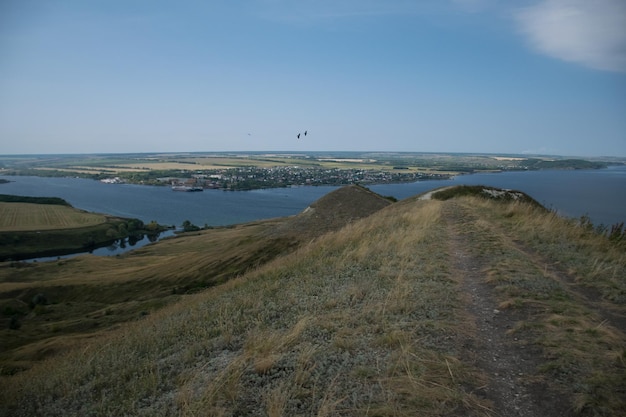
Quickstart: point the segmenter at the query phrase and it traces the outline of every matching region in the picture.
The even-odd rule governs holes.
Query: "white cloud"
[[[517,10],[515,16],[523,32],[528,38],[532,47],[545,54],[563,60],[580,64],[596,69],[621,72],[626,72],[626,1],[622,0],[542,0],[535,5]]]

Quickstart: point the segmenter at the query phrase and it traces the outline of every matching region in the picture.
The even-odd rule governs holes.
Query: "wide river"
[[[337,188],[330,186],[313,187],[309,186],[248,191],[227,192],[218,190],[206,190],[202,192],[174,192],[169,187],[147,186],[127,184],[107,184],[92,180],[73,178],[56,178],[17,176],[0,176],[12,182],[0,185],[0,194],[10,194],[26,196],[48,196],[61,197],[77,208],[90,211],[126,217],[138,218],[146,222],[155,221],[164,225],[180,226],[186,219],[198,226],[218,226],[297,214],[313,202]],[[544,205],[567,217],[579,217],[586,214],[597,224],[611,225],[626,220],[626,166],[616,166],[598,170],[555,170],[462,175],[450,180],[434,180],[397,184],[371,185],[370,189],[384,196],[392,196],[400,200],[443,186],[459,184],[484,185],[520,190],[528,194]]]

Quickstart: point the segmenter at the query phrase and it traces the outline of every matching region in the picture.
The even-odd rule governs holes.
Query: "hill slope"
[[[386,207],[393,202],[363,187],[356,185],[351,185],[340,188],[324,196],[313,203],[302,212],[286,221],[274,230],[273,234],[295,236],[304,235],[308,237],[320,236],[328,232],[338,230],[355,221],[369,216],[377,211]]]
[[[623,415],[626,411],[625,327],[626,284],[623,274],[626,262],[622,248],[545,210],[526,203],[493,201],[470,196],[443,201],[410,199],[389,206],[222,285],[216,286],[97,339],[93,344],[41,364],[12,377],[3,377],[0,401],[4,415],[68,415],[365,416],[514,416]]]
[[[307,242],[327,231],[339,229],[351,221],[365,217],[390,204],[388,200],[361,187],[349,186],[335,190],[312,204],[313,208],[294,216],[201,231],[167,239],[121,256],[111,257],[82,256],[74,259],[43,263],[0,263],[0,317],[5,325],[0,328],[0,369],[3,374],[16,372],[29,367],[33,360],[41,360],[65,349],[67,345],[126,321],[135,320],[181,298],[185,294],[193,293],[224,282],[294,250],[303,242]],[[33,306],[34,299],[46,301]]]

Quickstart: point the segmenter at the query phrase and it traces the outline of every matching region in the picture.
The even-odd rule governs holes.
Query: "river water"
[[[626,220],[626,166],[612,166],[606,169],[590,170],[565,170],[519,171],[495,173],[483,173],[458,176],[451,180],[429,181],[407,184],[394,184],[369,187],[374,191],[384,195],[392,195],[399,199],[422,193],[441,186],[456,185],[485,185],[522,191],[529,195],[546,207],[556,211],[562,216],[577,218],[587,214],[595,224],[612,225]]]
[[[313,202],[337,188],[333,186],[312,186],[229,192],[218,190],[206,190],[202,192],[174,192],[169,187],[147,186],[128,184],[107,184],[92,180],[75,178],[55,178],[19,176],[0,176],[12,182],[0,185],[0,194],[10,194],[26,196],[51,196],[63,198],[76,208],[94,212],[141,219],[145,222],[155,221],[160,224],[180,227],[185,220],[199,226],[219,226],[297,214]],[[486,185],[523,191],[547,207],[567,217],[579,217],[587,214],[595,224],[611,225],[626,220],[626,166],[617,166],[599,170],[554,170],[463,175],[447,180],[431,180],[412,183],[373,185],[368,188],[384,196],[392,196],[400,200],[443,186],[460,184],[477,185]]]

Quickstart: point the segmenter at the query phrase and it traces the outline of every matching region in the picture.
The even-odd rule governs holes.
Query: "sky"
[[[205,0],[0,0],[0,154],[263,151],[343,151],[452,152],[626,157],[626,0]]]

